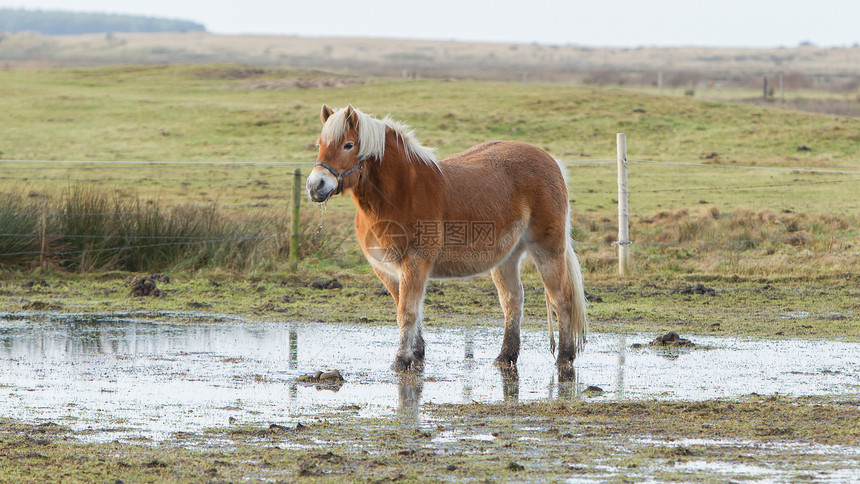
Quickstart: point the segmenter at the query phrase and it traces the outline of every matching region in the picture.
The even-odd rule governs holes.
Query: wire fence
[[[177,242],[172,242],[114,247],[74,250],[62,251],[64,250],[50,252],[52,256],[62,256],[86,254],[137,250],[161,247],[182,246],[189,246],[213,243],[232,242],[242,242],[272,239],[290,239],[292,235],[284,234],[282,235],[272,235],[237,237],[215,237],[203,238],[206,240],[192,240]],[[0,254],[0,257],[10,257],[34,255],[42,255],[44,251],[23,251],[19,252]],[[115,237],[108,236],[99,238],[105,240],[123,237]],[[74,236],[68,236],[62,235],[57,238],[66,237],[74,238]]]
[[[0,180],[49,181],[53,180],[107,182],[147,180],[157,184],[167,182],[151,179],[143,173],[140,177],[108,177],[90,178],[74,177],[61,173],[39,178],[32,176],[14,176],[11,171],[36,173],[63,168],[89,168],[109,166],[149,166],[168,169],[173,166],[228,167],[234,168],[263,167],[311,167],[313,162],[273,161],[115,161],[23,160],[0,160]],[[787,173],[836,175],[825,180],[794,180],[782,183],[741,183],[733,185],[635,189],[633,193],[666,194],[688,192],[735,192],[765,190],[787,190],[800,187],[827,186],[860,183],[860,167],[844,169],[827,169],[667,161],[643,159],[629,159],[634,163],[705,169],[755,170]],[[89,234],[8,232],[0,234],[1,238],[22,239],[37,237],[44,240],[69,240],[73,239],[138,241],[132,245],[53,251],[52,255],[63,256],[138,250],[174,246],[194,246],[230,242],[237,243],[294,238],[300,234],[276,233],[242,236],[125,235],[97,235]],[[684,209],[675,213],[665,210],[653,215],[630,214],[640,224],[649,224],[658,221],[697,221],[729,219],[734,220],[807,215],[831,215],[836,212],[858,217],[860,208],[855,198],[847,205],[826,210],[810,211],[785,210],[780,212],[719,213],[691,214]],[[287,204],[257,203],[212,203],[139,210],[81,212],[69,211],[43,212],[42,216],[48,218],[77,217],[115,217],[128,215],[159,214],[196,209],[285,208]],[[721,240],[629,241],[631,245],[656,248],[691,247],[698,249],[732,249],[766,243],[798,243],[798,236],[789,235],[772,237],[752,237]],[[837,241],[860,237],[859,230],[843,230],[832,233],[816,235],[803,234],[803,241]],[[557,160],[565,166],[604,166],[617,160],[608,158]],[[25,250],[0,253],[0,260],[16,257],[42,255],[44,250]],[[586,194],[592,196],[615,196],[617,191],[589,190],[571,190],[570,194]],[[617,241],[576,243],[578,247],[609,247],[617,245]],[[294,176],[293,172],[285,170],[281,172],[257,174],[264,177]],[[29,215],[31,212],[0,211],[0,216],[12,217]],[[211,176],[206,178],[194,178],[194,182],[215,181],[224,177]],[[860,186],[853,192],[860,193]],[[181,183],[186,180],[172,180]]]

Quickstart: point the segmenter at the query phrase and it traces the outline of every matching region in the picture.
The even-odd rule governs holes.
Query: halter
[[[345,177],[351,174],[356,171],[361,171],[365,158],[359,158],[358,164],[344,172],[339,172],[332,167],[328,164],[324,162],[319,162],[315,163],[315,166],[320,166],[328,170],[331,174],[335,176],[338,182],[338,183],[334,196],[340,193],[342,189],[342,183]]]

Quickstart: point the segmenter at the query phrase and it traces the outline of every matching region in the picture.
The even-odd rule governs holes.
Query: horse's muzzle
[[[313,173],[307,180],[306,187],[311,200],[318,203],[324,202],[330,198],[334,193],[337,187],[336,185],[332,186],[332,184],[327,182],[326,177],[322,176],[313,176]]]

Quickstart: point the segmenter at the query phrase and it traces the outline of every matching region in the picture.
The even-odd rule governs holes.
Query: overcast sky
[[[791,47],[807,41],[819,46],[850,46],[860,42],[860,0],[589,0],[585,1],[513,0],[478,1],[462,0],[300,0],[10,0],[0,0],[0,6],[136,14],[192,20],[204,24],[210,32],[225,34],[270,34],[312,36],[341,36],[511,42],[600,46],[708,46]]]

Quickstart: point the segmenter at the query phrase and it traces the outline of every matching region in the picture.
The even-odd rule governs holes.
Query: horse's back
[[[481,191],[494,193],[498,197],[525,198],[538,198],[537,203],[547,203],[552,199],[567,206],[567,191],[562,169],[553,157],[545,151],[530,144],[518,142],[490,141],[475,146],[463,152],[451,156],[441,161],[439,165],[444,175],[449,189],[469,193],[480,187]],[[488,193],[488,198],[497,198]]]
[[[512,166],[523,163],[537,163],[541,165],[555,165],[554,159],[545,151],[535,146],[520,142],[496,141],[489,141],[474,146],[465,151],[450,156],[440,161],[440,164],[452,167],[464,167],[487,168],[507,166]]]

